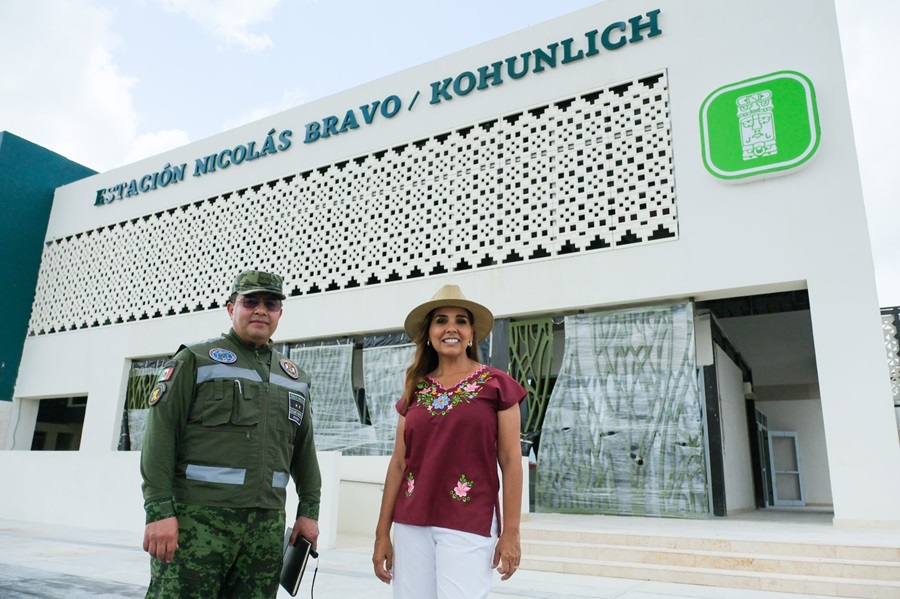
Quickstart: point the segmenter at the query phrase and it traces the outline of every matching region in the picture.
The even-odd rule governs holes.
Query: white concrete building
[[[145,160],[57,188],[47,232],[34,304],[12,402],[0,402],[0,470],[6,493],[0,494],[0,511],[6,518],[121,528],[144,526],[137,451],[118,451],[128,380],[134,363],[170,355],[184,342],[209,338],[229,328],[223,304],[233,275],[247,267],[283,274],[289,296],[277,336],[312,374],[324,475],[323,544],[341,529],[369,531],[375,516],[388,447],[403,361],[402,322],[410,308],[451,282],[501,319],[492,337],[489,359],[517,375],[532,389],[525,432],[540,430],[533,499],[535,511],[714,517],[777,505],[833,510],[835,525],[900,526],[900,451],[834,7],[818,0],[761,0],[749,6],[706,0],[609,1]],[[28,451],[56,434],[40,417],[41,403],[58,397],[85,408],[70,452]],[[371,511],[350,506],[348,495],[370,497]],[[364,395],[368,415],[355,413]]]

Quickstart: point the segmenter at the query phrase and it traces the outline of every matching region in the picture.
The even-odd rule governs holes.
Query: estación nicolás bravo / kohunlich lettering
[[[530,72],[537,73],[544,71],[547,67],[556,69],[557,63],[565,65],[601,53],[598,44],[608,51],[619,49],[627,43],[634,43],[643,40],[642,30],[648,29],[647,37],[653,37],[662,33],[657,18],[661,11],[658,9],[630,18],[628,22],[620,21],[608,25],[603,31],[593,30],[583,34],[587,41],[587,47],[573,51],[575,39],[571,38],[548,45],[545,49],[537,49],[477,68],[477,73],[466,71],[453,78],[448,78],[431,83],[431,105],[437,104],[444,100],[452,100],[454,96],[464,96],[475,90],[484,90],[491,86],[497,86],[504,82],[504,63],[506,66],[505,73],[509,78],[514,80],[522,78]],[[559,60],[558,51],[561,46],[563,57]],[[631,27],[631,35],[626,37],[629,23]],[[521,67],[517,68],[520,58],[522,63]],[[533,56],[535,66],[530,65]]]
[[[272,154],[289,149],[291,145],[292,130],[284,130],[277,136],[280,144],[276,146],[274,135],[277,130],[273,128],[269,131],[261,150],[255,150],[256,141],[252,141],[246,145],[239,145],[232,149],[225,149],[215,154],[196,159],[193,176],[197,177],[208,173],[215,172],[217,168],[224,169],[233,164],[238,165],[245,161],[251,161]]]
[[[512,80],[520,79],[530,72],[539,73],[558,64],[564,65],[600,54],[600,48],[611,51],[644,39],[643,30],[648,30],[645,37],[653,37],[662,33],[657,19],[662,10],[656,9],[623,21],[612,22],[601,32],[597,29],[584,33],[587,48],[575,49],[575,38],[570,38],[487,65],[478,68],[476,73],[466,71],[454,77],[431,83],[431,97],[430,104],[434,105],[457,96],[464,96],[475,90],[482,90],[504,83],[504,73]],[[278,136],[279,145],[275,141],[276,129],[271,129],[261,149],[256,151],[254,141],[196,159],[193,176],[197,177],[288,149],[291,145],[292,130],[284,130]],[[95,206],[99,206],[183,181],[186,163],[173,167],[166,163],[161,171],[96,191]],[[342,120],[335,115],[324,118],[321,124],[315,121],[307,124],[304,144],[360,127],[355,110],[348,110]],[[402,99],[393,94],[383,101],[360,107],[363,122],[370,124],[378,111],[384,118],[393,118],[403,106]],[[558,56],[562,47],[562,59]]]
[[[292,131],[284,130],[277,137],[279,143],[276,144],[275,138],[276,128],[269,131],[261,149],[257,150],[255,140],[195,160],[194,177],[214,172],[218,169],[225,169],[233,164],[238,165],[245,161],[252,161],[290,148]],[[160,171],[144,175],[140,178],[118,184],[109,188],[97,190],[94,206],[101,206],[129,197],[166,187],[183,181],[187,163],[175,166],[166,163]]]
[[[167,187],[170,183],[174,184],[183,181],[186,163],[174,167],[167,163],[160,171],[144,175],[139,179],[133,179],[129,182],[123,182],[109,188],[97,190],[94,206],[101,206],[123,198],[135,196],[142,192],[146,193],[161,187]]]
[[[359,119],[354,108],[346,111],[345,115],[342,120],[333,115],[324,118],[321,123],[314,121],[307,124],[304,143],[311,143],[321,138],[325,138],[345,132],[349,130],[359,128]],[[359,106],[360,114],[365,125],[371,124],[378,112],[386,119],[393,118],[403,106],[402,100],[397,95],[392,95],[381,101],[376,100],[368,105]]]
[[[520,79],[530,72],[538,73],[548,68],[555,68],[557,63],[565,65],[600,53],[600,47],[610,51],[644,39],[643,30],[649,30],[645,37],[653,37],[662,33],[658,23],[659,8],[648,13],[608,25],[602,32],[595,30],[584,33],[588,47],[576,51],[574,37],[552,44],[543,49],[537,49],[478,68],[476,73],[466,71],[453,78],[448,78],[431,84],[431,105],[453,99],[452,91],[457,96],[464,96],[476,89],[481,90],[503,83],[503,66],[505,62],[507,76],[512,80]],[[377,101],[359,107],[359,113],[354,109],[347,110],[343,118],[332,115],[321,120],[307,123],[303,143],[307,144],[344,133],[359,128],[361,123],[371,125],[377,114],[389,119],[397,115],[405,103],[398,95],[391,95],[381,102]],[[418,96],[418,91],[406,110],[411,110]],[[559,61],[558,52],[562,46],[562,57]],[[632,32],[628,37],[629,24]],[[522,66],[516,65],[521,58]],[[532,56],[535,64],[532,69]]]

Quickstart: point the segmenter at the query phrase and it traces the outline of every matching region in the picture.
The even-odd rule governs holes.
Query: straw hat
[[[463,308],[472,313],[474,320],[476,341],[479,342],[488,336],[493,326],[494,318],[490,310],[480,304],[467,300],[457,285],[443,285],[431,300],[416,307],[409,313],[405,320],[404,329],[407,335],[411,340],[415,341],[424,326],[427,315],[434,309],[440,307],[456,307]]]

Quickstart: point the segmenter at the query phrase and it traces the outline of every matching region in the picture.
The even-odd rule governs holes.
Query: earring
[[[430,340],[427,340],[426,343],[427,347],[428,346],[432,345],[430,344]]]
[[[473,346],[473,342],[471,340],[468,344],[469,347],[472,347]]]

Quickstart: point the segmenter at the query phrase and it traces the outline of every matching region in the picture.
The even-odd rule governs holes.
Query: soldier
[[[267,272],[245,271],[236,276],[226,308],[233,324],[230,332],[212,340],[181,347],[174,357],[163,366],[149,400],[150,410],[141,458],[146,524],[143,547],[151,556],[151,582],[146,597],[232,597],[248,599],[276,597],[282,558],[287,483],[293,477],[299,498],[291,542],[300,534],[317,545],[321,478],[314,445],[308,375],[274,349],[271,339],[282,314],[282,277]]]

